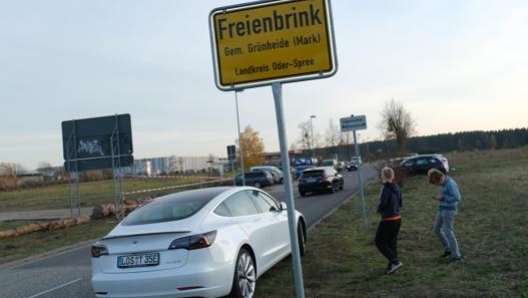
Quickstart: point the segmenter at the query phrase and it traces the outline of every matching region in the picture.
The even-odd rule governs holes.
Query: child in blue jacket
[[[458,210],[458,205],[461,199],[461,197],[457,183],[450,177],[435,168],[428,171],[428,179],[430,184],[441,186],[440,193],[432,197],[438,201],[438,209],[433,229],[434,234],[437,236],[444,247],[444,253],[440,256],[441,258],[450,257],[450,262],[462,261],[459,249],[458,242],[455,236],[454,229],[454,223]]]

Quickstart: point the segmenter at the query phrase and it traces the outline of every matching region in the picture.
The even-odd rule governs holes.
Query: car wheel
[[[230,293],[228,297],[233,298],[249,298],[253,297],[255,291],[256,283],[256,270],[253,258],[249,251],[243,248],[239,252],[234,272],[234,276],[232,288]]]
[[[299,191],[300,196],[302,197],[306,196],[306,193],[302,191]]]
[[[257,188],[261,188],[261,183],[257,181],[255,182],[254,182],[253,186]]]
[[[345,189],[344,188],[344,182],[342,181],[339,188],[341,190]]]
[[[335,184],[333,182],[330,190],[330,194],[331,193],[333,194],[337,192],[337,188]]]
[[[299,250],[300,256],[306,256],[307,251],[306,250],[306,237],[303,226],[301,222],[299,222],[298,225],[297,232],[298,238]]]

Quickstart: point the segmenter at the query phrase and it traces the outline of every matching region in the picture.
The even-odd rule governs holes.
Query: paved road
[[[57,254],[50,256],[7,269],[0,270],[0,297],[21,298],[95,298],[90,283],[91,273],[89,243]],[[294,184],[295,207],[304,214],[311,228],[353,195],[359,191],[356,172],[346,172],[345,177],[345,189],[335,194],[326,194],[304,197],[300,197]],[[278,185],[265,189],[280,200],[284,200],[284,190],[283,186]],[[375,170],[371,167],[364,167],[363,172],[364,177],[363,181],[373,181],[376,177]],[[360,210],[350,216],[359,219]]]

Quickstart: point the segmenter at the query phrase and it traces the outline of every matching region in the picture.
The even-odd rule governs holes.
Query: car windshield
[[[131,213],[122,221],[122,225],[127,226],[157,223],[180,220],[191,216],[197,212],[220,192],[216,189],[211,189],[211,191],[191,191],[174,194],[159,198],[137,209]]]

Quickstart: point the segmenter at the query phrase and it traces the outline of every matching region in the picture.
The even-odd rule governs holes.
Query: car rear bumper
[[[174,269],[132,273],[116,273],[112,274],[102,273],[92,273],[92,285],[97,297],[132,298],[147,297],[151,298],[188,297],[199,297],[210,298],[217,297],[228,294],[231,288],[233,273],[233,266],[214,267],[203,268],[184,266],[185,267]]]
[[[318,183],[316,184],[306,184],[300,185],[298,186],[299,190],[299,192],[316,192],[327,191],[332,189],[332,184],[328,183]]]

